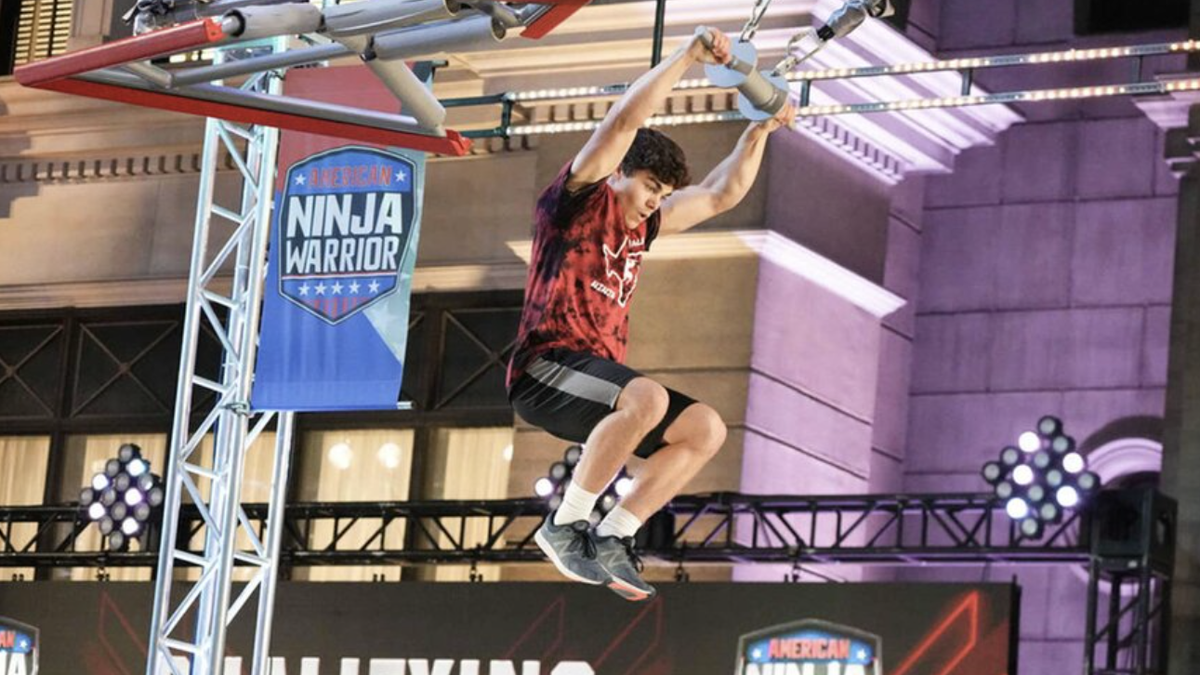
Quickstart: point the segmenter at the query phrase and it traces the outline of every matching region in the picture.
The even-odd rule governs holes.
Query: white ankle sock
[[[562,503],[555,513],[553,521],[554,525],[558,526],[583,520],[588,520],[599,497],[597,493],[588,492],[576,483],[572,481],[566,489]]]
[[[597,528],[597,535],[602,537],[615,536],[620,538],[633,537],[643,524],[639,517],[619,506],[610,511]]]

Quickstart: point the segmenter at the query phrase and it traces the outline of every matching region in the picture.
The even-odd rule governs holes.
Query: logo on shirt
[[[603,245],[606,272],[604,281],[594,279],[590,287],[615,301],[624,308],[637,285],[639,275],[640,265],[644,252],[645,239],[625,236],[621,244],[614,252],[607,243]]]

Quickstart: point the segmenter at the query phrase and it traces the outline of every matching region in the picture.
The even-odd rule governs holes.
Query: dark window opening
[[[1129,33],[1188,27],[1190,0],[1076,0],[1076,33],[1082,35],[1110,33]]]

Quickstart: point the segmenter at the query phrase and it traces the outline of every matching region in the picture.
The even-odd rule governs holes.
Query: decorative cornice
[[[835,294],[880,319],[902,307],[907,301],[891,292],[778,233],[767,230],[737,230],[729,231],[695,232],[673,235],[656,242],[653,249],[653,260],[693,260],[753,257],[770,262]],[[510,250],[528,264],[531,254],[531,240],[507,241]]]
[[[47,283],[0,286],[0,311],[75,307],[82,308],[182,304],[187,298],[187,280],[184,276],[174,278],[109,280],[102,281]],[[446,292],[476,290],[509,290],[523,288],[526,276],[526,265],[513,261],[496,263],[418,267],[414,272],[413,288],[414,292]],[[215,282],[218,289],[229,286],[229,278],[220,278]]]

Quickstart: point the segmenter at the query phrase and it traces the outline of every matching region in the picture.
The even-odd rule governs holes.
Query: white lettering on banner
[[[369,675],[406,675],[406,661],[403,659],[371,659],[369,662]]]
[[[560,663],[551,671],[551,675],[594,675],[594,671],[587,662],[575,661],[565,661]]]
[[[743,675],[866,675],[866,668],[861,664],[844,664],[844,672],[842,663],[834,661],[822,664],[809,663],[746,664]]]
[[[0,652],[0,674],[5,675],[27,675],[26,654],[13,652]]]
[[[512,661],[505,661],[493,660],[489,662],[489,675],[516,675],[515,667]],[[522,664],[522,670],[521,675],[540,675],[541,670],[539,661],[524,661]]]
[[[479,660],[432,659],[432,663],[427,659],[369,659],[368,664],[368,675],[481,675]],[[564,661],[555,665],[548,675],[596,675],[589,663],[581,661]],[[513,660],[488,660],[487,675],[518,675]],[[320,675],[320,657],[305,657],[301,659],[300,675]],[[339,675],[360,675],[361,660],[357,658],[341,658]],[[287,675],[286,659],[282,657],[272,657],[269,662],[268,675]],[[521,661],[520,675],[543,675],[541,662],[536,660]],[[241,657],[226,657],[226,672],[240,673]],[[176,657],[176,662],[182,673],[187,671],[188,665],[185,658]],[[13,675],[5,672],[0,664],[0,675]],[[230,668],[236,659],[236,668]]]
[[[430,670],[428,661],[424,659],[410,659],[409,662],[410,675],[451,675],[455,661],[451,659],[435,659],[432,670]]]
[[[403,234],[403,208],[402,195],[396,193],[368,194],[290,196],[288,202],[286,235],[282,243],[284,256],[284,274],[289,275],[326,275],[355,272],[397,269],[400,242],[397,236]],[[364,200],[362,217],[352,212],[357,199]]]

